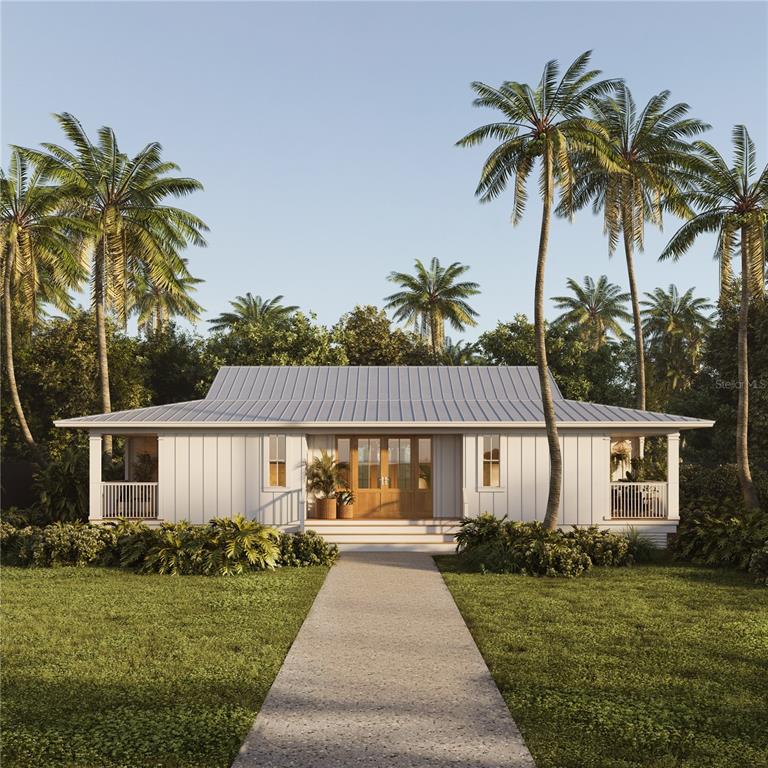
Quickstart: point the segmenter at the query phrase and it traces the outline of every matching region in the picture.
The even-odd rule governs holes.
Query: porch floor
[[[455,604],[430,556],[422,554],[344,554],[329,574],[272,687],[232,768],[381,768],[435,768],[446,766],[481,768],[534,768],[533,760]]]

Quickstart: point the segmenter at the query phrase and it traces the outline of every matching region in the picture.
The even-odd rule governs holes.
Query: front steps
[[[337,544],[341,551],[374,552],[399,552],[452,553],[455,549],[454,535],[458,528],[459,520],[447,519],[435,519],[413,520],[399,519],[377,520],[368,519],[354,520],[330,520],[308,519],[304,528],[314,530],[329,542]]]

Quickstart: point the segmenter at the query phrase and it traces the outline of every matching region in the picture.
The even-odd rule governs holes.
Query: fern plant
[[[241,516],[232,519],[220,518],[212,519],[207,528],[206,554],[202,571],[208,575],[236,575],[252,569],[260,570],[273,569],[278,562],[280,554],[280,536],[277,530]]]

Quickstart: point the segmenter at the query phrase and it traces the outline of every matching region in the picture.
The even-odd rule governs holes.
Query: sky
[[[510,225],[511,193],[483,206],[473,197],[481,166],[492,145],[470,150],[455,147],[455,140],[493,116],[472,106],[471,80],[538,82],[544,62],[555,57],[565,66],[583,50],[594,49],[593,64],[610,77],[625,77],[639,104],[664,88],[713,127],[706,137],[730,158],[730,130],[735,123],[746,123],[757,145],[761,164],[768,162],[768,9],[766,2],[343,2],[5,2],[0,5],[3,165],[7,164],[9,143],[34,146],[44,141],[65,142],[50,114],[68,110],[93,134],[105,123],[115,129],[122,150],[134,155],[149,141],[161,141],[165,156],[206,187],[182,203],[209,224],[208,248],[188,250],[191,273],[205,280],[197,294],[208,319],[227,309],[230,298],[248,291],[268,298],[280,294],[329,326],[356,304],[382,305],[393,288],[386,278],[390,270],[409,271],[415,259],[466,263],[483,292],[472,301],[480,315],[478,328],[448,335],[470,339],[521,312],[531,315],[540,208],[534,185],[522,224]],[[623,254],[609,258],[601,220],[587,209],[570,222],[554,222],[546,278],[547,296],[564,294],[566,278],[607,274],[611,281],[627,286]],[[645,251],[636,261],[640,290],[673,284],[712,298],[718,292],[713,240],[703,240],[678,263],[657,262],[658,254],[679,223],[669,218],[663,234],[648,230]]]

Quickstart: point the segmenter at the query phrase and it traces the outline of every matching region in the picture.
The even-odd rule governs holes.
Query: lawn
[[[297,568],[230,578],[142,576],[111,569],[2,569],[2,766],[58,766],[98,768],[229,766],[250,726],[327,572],[322,568]]]
[[[637,566],[627,569],[600,569],[574,580],[460,573],[454,557],[437,558],[444,577],[536,761],[538,768],[756,768],[768,766],[768,589],[755,586],[744,574],[672,565]]]

